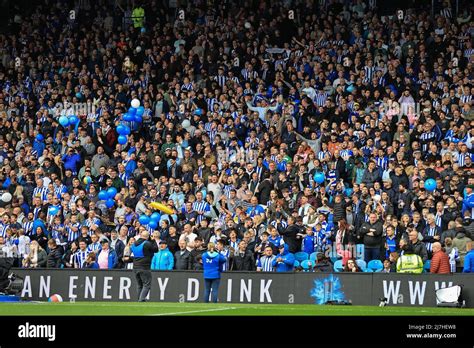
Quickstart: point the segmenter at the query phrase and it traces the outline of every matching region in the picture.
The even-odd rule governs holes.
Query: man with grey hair
[[[145,302],[151,287],[151,270],[150,272],[151,261],[154,254],[158,250],[149,240],[149,232],[145,231],[142,231],[135,243],[130,247],[133,254],[133,267],[137,283],[137,292],[139,297],[138,302]]]

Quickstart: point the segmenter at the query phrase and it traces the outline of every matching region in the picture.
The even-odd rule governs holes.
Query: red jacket
[[[449,257],[444,251],[440,250],[440,251],[434,253],[432,258],[431,260],[430,271],[431,273],[440,274],[449,274],[451,273],[450,266]]]

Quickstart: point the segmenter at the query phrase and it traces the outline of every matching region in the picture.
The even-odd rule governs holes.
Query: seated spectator
[[[344,268],[344,272],[361,272],[361,271],[357,264],[356,260],[352,258],[352,259],[347,260],[346,264]]]

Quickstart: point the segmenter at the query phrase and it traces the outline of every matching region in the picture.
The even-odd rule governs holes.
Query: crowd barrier
[[[378,305],[381,298],[386,298],[388,306],[436,306],[437,302],[435,290],[454,285],[463,285],[463,293],[467,307],[474,307],[474,276],[467,274],[439,275],[431,274],[412,275],[406,274],[366,273],[307,273],[303,272],[291,273],[231,272],[222,274],[219,293],[219,302],[232,303],[315,304],[323,304],[329,301],[349,302],[355,305]],[[60,294],[65,301],[137,301],[136,281],[132,270],[92,270],[38,269],[13,269],[12,271],[24,278],[24,286],[21,296],[23,300],[46,301],[52,294]],[[184,302],[202,302],[204,291],[203,276],[201,272],[182,271],[152,271],[152,286],[149,296],[149,301]]]

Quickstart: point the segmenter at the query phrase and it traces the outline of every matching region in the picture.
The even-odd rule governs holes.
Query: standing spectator
[[[222,254],[218,253],[215,249],[215,244],[211,242],[207,244],[207,251],[201,256],[204,273],[205,289],[204,300],[207,304],[210,299],[210,294],[212,297],[212,302],[217,304],[218,296],[218,290],[220,281],[222,265],[226,262],[225,258]]]
[[[154,270],[172,270],[174,266],[174,258],[172,253],[168,249],[166,241],[163,240],[159,242],[159,251],[154,254],[151,264],[151,269]]]
[[[125,246],[124,242],[120,239],[117,230],[112,230],[110,236],[111,237],[110,244],[110,248],[115,250],[115,251],[117,258],[117,263],[116,268],[120,269],[124,267],[123,258]]]
[[[302,233],[300,226],[296,224],[296,220],[293,216],[289,216],[291,217],[288,217],[288,224],[287,228],[281,231],[280,233],[283,237],[284,243],[288,244],[289,252],[291,253],[295,253],[299,251],[300,250],[301,242],[302,241],[298,242],[298,233]]]
[[[264,255],[259,258],[257,264],[257,271],[270,272],[276,271],[275,270],[274,261],[275,261],[277,257],[273,254],[273,250],[271,246],[267,246],[264,250]]]
[[[140,302],[145,302],[151,287],[151,274],[150,270],[151,262],[153,256],[156,251],[153,247],[149,240],[149,234],[146,230],[140,233],[139,237],[131,246],[131,251],[133,254],[133,267],[135,275],[137,282],[137,293],[139,297],[138,300]]]
[[[474,273],[474,253],[473,242],[471,241],[472,242],[467,242],[466,245],[467,253],[464,259],[464,262],[463,273]]]
[[[295,258],[293,254],[289,252],[289,248],[287,244],[284,244],[279,246],[279,253],[280,254],[276,255],[276,259],[272,262],[277,272],[288,272],[293,271],[294,268]]]
[[[468,251],[467,248],[467,244],[468,242],[472,242],[472,240],[465,235],[465,231],[462,227],[461,229],[457,231],[456,236],[453,240],[452,243],[452,247],[458,250],[459,262],[457,265],[456,271],[459,272],[463,272],[464,267],[464,263],[465,255],[466,257]]]
[[[174,253],[175,263],[175,269],[178,270],[188,270],[192,269],[192,265],[190,252],[186,249],[186,241],[181,239],[178,243],[179,247],[179,250]]]
[[[255,270],[255,260],[252,251],[247,248],[247,243],[244,241],[240,241],[238,248],[234,253],[231,269],[233,271],[251,271]]]
[[[201,237],[196,237],[193,242],[194,248],[191,250],[190,255],[190,261],[192,264],[193,269],[194,267],[198,262],[197,258],[199,257],[197,256],[202,256],[203,254],[206,250],[203,245],[203,241]]]
[[[408,238],[409,238],[408,242],[413,248],[414,253],[420,256],[421,257],[423,262],[427,262],[425,261],[428,260],[428,252],[427,252],[425,244],[419,240],[419,232],[416,230],[409,230],[408,233]]]
[[[449,258],[442,248],[441,243],[435,242],[432,247],[433,252],[433,256],[431,260],[430,273],[441,274],[450,274],[450,265]]]
[[[110,246],[109,240],[105,238],[101,240],[101,248],[97,255],[97,260],[100,269],[113,269],[117,268],[119,260],[116,251],[112,248]]]
[[[377,259],[380,259],[380,251],[383,244],[383,240],[382,236],[383,230],[383,224],[379,221],[376,213],[371,213],[369,216],[369,220],[362,225],[360,229],[360,234],[362,238],[364,246],[364,250],[365,254],[364,257],[366,262]]]
[[[421,257],[415,253],[413,245],[407,244],[404,250],[403,255],[401,255],[397,262],[397,273],[410,273],[421,274],[423,271],[423,262]]]
[[[61,246],[58,246],[55,240],[53,239],[48,240],[49,253],[47,257],[47,262],[46,267],[49,268],[58,268],[60,267],[63,254],[63,250]]]

